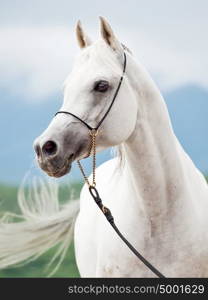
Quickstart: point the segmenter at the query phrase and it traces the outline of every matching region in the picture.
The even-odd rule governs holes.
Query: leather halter
[[[165,276],[159,271],[134,248],[131,243],[128,242],[128,241],[119,230],[114,221],[114,219],[110,210],[110,209],[104,206],[101,199],[99,194],[95,186],[95,184],[89,184],[89,181],[87,180],[83,170],[79,162],[78,160],[79,167],[85,179],[89,186],[89,191],[92,197],[102,212],[105,216],[107,220],[113,228],[118,235],[128,247],[136,256],[139,260],[145,264],[147,268],[149,268],[154,274],[160,278],[165,278]],[[119,91],[125,74],[126,68],[126,55],[124,51],[124,55],[123,72],[121,77],[120,78],[117,88],[115,92],[112,100],[106,112],[95,128],[92,127],[79,117],[70,112],[66,111],[58,111],[55,115],[56,117],[56,115],[61,113],[70,115],[77,119],[87,127],[95,138],[99,128],[107,116],[111,109],[114,103]],[[95,143],[95,139],[94,141],[94,145],[92,148],[94,148],[94,162],[95,162],[96,148]],[[90,150],[89,154],[89,156],[91,152],[91,148]],[[95,169],[95,163],[93,165]],[[95,183],[94,179],[92,183]],[[93,178],[94,176],[96,174],[93,174]]]
[[[112,100],[107,110],[102,118],[99,122],[97,126],[94,128],[92,127],[87,123],[79,117],[72,113],[67,111],[58,111],[55,115],[56,117],[56,115],[61,113],[68,114],[79,120],[81,122],[90,130],[94,130],[97,131],[107,116],[111,109],[114,103],[121,86],[126,69],[126,55],[124,51],[124,56],[123,71],[122,76],[120,78],[117,88],[115,92]]]

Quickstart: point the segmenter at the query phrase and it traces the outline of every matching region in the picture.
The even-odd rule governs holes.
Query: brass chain
[[[82,174],[85,181],[89,187],[91,186],[95,187],[96,185],[96,177],[95,179],[96,173],[95,175],[96,171],[96,137],[98,133],[98,130],[92,129],[91,131],[90,129],[91,143],[90,148],[88,154],[85,158],[89,157],[91,154],[91,152],[93,156],[92,159],[92,183],[90,183],[86,174],[85,173],[83,166],[81,164],[80,160],[77,161],[78,166]]]

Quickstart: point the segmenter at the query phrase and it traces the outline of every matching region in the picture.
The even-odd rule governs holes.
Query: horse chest
[[[91,200],[85,199],[84,205],[81,209],[80,214],[76,222],[75,235],[75,244],[77,261],[81,276],[86,277],[154,277],[154,274],[145,267],[134,255],[120,239]],[[116,212],[112,204],[111,210],[114,211],[115,220],[120,230],[135,247],[142,254],[162,272],[168,277],[203,277],[208,275],[208,271],[206,266],[208,262],[208,253],[199,251],[194,242],[192,244],[186,241],[186,235],[180,237],[174,236],[169,232],[164,232],[163,239],[151,238],[142,223],[142,216],[138,217],[138,212],[130,207],[126,213],[121,215],[119,208]],[[132,218],[127,218],[129,213]],[[171,240],[167,237],[171,235]]]
[[[113,162],[109,162],[98,176],[98,182],[103,183],[98,188],[100,195],[103,200],[104,205],[110,208],[117,226],[122,233],[127,239],[137,250],[166,276],[171,277],[180,277],[203,276],[208,275],[206,266],[208,262],[208,253],[203,251],[196,245],[203,245],[203,240],[202,235],[199,235],[199,228],[196,226],[197,222],[193,222],[194,218],[191,214],[192,210],[188,212],[188,218],[177,217],[171,218],[167,216],[165,225],[160,222],[155,226],[147,223],[141,209],[142,201],[130,186],[126,184],[126,181],[111,175]],[[155,275],[143,265],[116,234],[98,208],[86,189],[81,196],[81,207],[79,216],[76,223],[75,232],[75,239],[76,259],[81,276],[88,277],[152,277]],[[159,215],[153,219],[159,221]],[[162,232],[158,237],[158,231]],[[179,210],[183,215],[187,215]],[[152,222],[152,218],[148,219]]]

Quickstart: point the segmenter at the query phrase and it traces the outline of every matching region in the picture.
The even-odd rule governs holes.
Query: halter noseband
[[[95,130],[93,131],[97,131],[107,116],[111,109],[120,89],[123,79],[126,69],[126,55],[124,51],[124,56],[123,71],[122,76],[121,76],[117,87],[112,100],[106,112],[95,128],[92,127],[79,117],[72,113],[67,111],[58,111],[55,115],[62,113],[70,115],[77,119],[85,125],[90,131]]]

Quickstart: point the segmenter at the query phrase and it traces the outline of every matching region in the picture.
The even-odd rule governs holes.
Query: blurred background
[[[208,4],[207,0],[177,0],[173,1],[159,0],[99,1],[93,0],[85,1],[55,0],[35,1],[27,0],[6,1],[0,0],[0,210],[18,212],[16,192],[18,187],[27,172],[31,176],[36,174],[43,175],[34,162],[33,141],[47,126],[56,111],[60,108],[63,98],[62,88],[64,80],[70,71],[75,56],[79,49],[76,42],[74,30],[77,20],[81,19],[85,29],[92,38],[96,39],[99,33],[98,22],[98,16],[101,15],[107,18],[119,39],[132,50],[137,59],[142,62],[158,85],[167,103],[175,132],[183,146],[197,166],[206,175],[208,171],[208,143],[206,138],[208,130],[208,39],[206,38],[208,29],[208,20],[207,16]],[[56,250],[52,249],[36,261],[25,266],[1,271],[0,277],[44,277],[48,274],[43,270]],[[81,178],[78,170],[74,167],[71,174],[59,181],[61,186],[60,195],[61,201],[66,201],[70,188],[74,188],[78,196],[81,186]],[[75,277],[79,275],[75,264],[73,246],[69,251],[63,265],[54,276],[63,277]],[[99,155],[99,164],[110,157],[110,151],[105,151]],[[90,164],[88,160],[84,165],[90,172]]]

